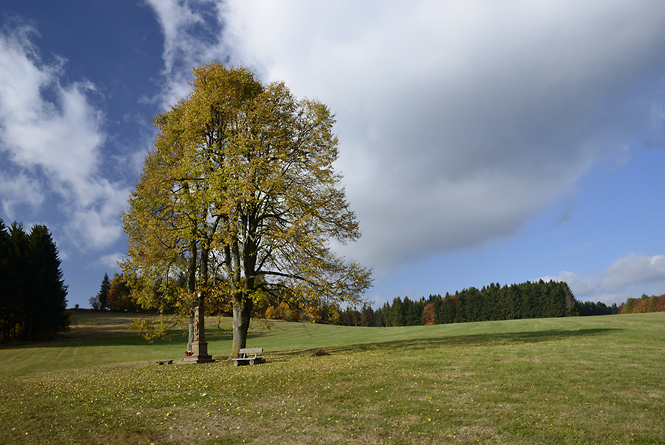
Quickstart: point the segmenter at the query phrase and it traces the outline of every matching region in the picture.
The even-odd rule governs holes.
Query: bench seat
[[[239,350],[239,357],[230,359],[234,362],[234,366],[245,365],[252,365],[256,364],[265,363],[265,359],[257,356],[263,352],[263,348],[244,348]]]

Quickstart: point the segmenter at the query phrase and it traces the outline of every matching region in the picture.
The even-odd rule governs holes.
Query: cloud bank
[[[192,66],[212,60],[250,66],[266,81],[283,80],[297,95],[318,98],[336,112],[340,146],[339,170],[344,174],[348,197],[359,218],[364,237],[343,253],[383,272],[434,255],[479,246],[516,235],[529,221],[574,193],[577,182],[595,165],[604,161],[619,165],[631,157],[630,145],[638,141],[649,147],[663,147],[663,104],[665,61],[665,6],[644,1],[532,2],[438,1],[316,2],[220,1],[151,2],[152,7],[165,35],[164,73],[168,81],[163,102],[170,103],[187,93]],[[608,269],[600,283],[616,288],[621,274]],[[560,225],[572,218],[568,213],[561,217]]]
[[[360,218],[365,233],[354,254],[373,264],[398,265],[430,254],[479,245],[517,233],[524,224],[567,194],[593,164],[608,158],[625,156],[625,147],[636,133],[648,139],[659,129],[663,118],[653,113],[652,97],[662,86],[665,8],[641,8],[621,2],[586,2],[584,6],[567,2],[552,4],[524,2],[417,2],[383,2],[359,8],[349,2],[326,4],[291,2],[289,6],[271,3],[230,2],[224,14],[225,37],[232,60],[250,62],[269,80],[283,79],[301,94],[318,96],[338,114],[342,156],[339,164],[347,179],[349,197]]]
[[[549,276],[541,278],[545,280],[566,281],[580,301],[589,299],[609,303],[619,303],[625,301],[628,297],[641,295],[648,284],[656,284],[654,288],[665,289],[665,256],[661,255],[648,256],[648,255],[631,253],[618,259],[600,273],[581,274],[564,270],[557,276]]]
[[[48,203],[48,210],[63,214],[67,220],[63,230],[78,247],[100,249],[120,239],[122,232],[117,216],[124,206],[128,190],[114,184],[99,175],[101,148],[105,141],[103,126],[104,115],[89,102],[89,95],[95,93],[95,86],[86,80],[65,85],[60,82],[66,61],[58,57],[50,62],[44,62],[31,40],[37,33],[32,27],[20,24],[0,32],[0,151],[3,161],[0,171],[0,191],[2,210],[11,219],[18,205],[28,205],[36,215]]]
[[[165,70],[176,84],[190,77],[174,73],[178,57],[189,67],[208,58],[250,65],[266,80],[283,80],[299,95],[319,98],[337,112],[341,151],[339,168],[345,175],[349,200],[358,213],[364,233],[363,238],[353,249],[352,255],[375,266],[395,266],[423,256],[478,245],[517,233],[524,224],[573,190],[575,183],[598,161],[626,156],[625,147],[635,133],[655,145],[663,143],[659,130],[663,117],[652,99],[662,88],[665,8],[638,2],[555,2],[436,2],[432,1],[363,3],[290,1],[285,3],[232,1],[216,4],[216,18],[212,21],[184,3],[151,2],[165,35]],[[217,38],[202,45],[193,30],[202,23],[223,25]]]

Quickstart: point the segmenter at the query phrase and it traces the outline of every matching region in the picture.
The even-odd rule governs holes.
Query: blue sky
[[[0,216],[5,222],[46,223],[58,244],[70,305],[86,306],[98,290],[104,273],[114,274],[127,246],[119,218],[156,134],[150,119],[188,93],[192,67],[211,60],[249,66],[265,81],[283,80],[297,96],[320,99],[336,113],[341,154],[336,167],[344,174],[347,196],[360,221],[363,236],[358,243],[337,248],[340,253],[374,269],[375,283],[367,297],[379,304],[398,296],[414,298],[497,282],[507,284],[544,279],[567,280],[578,299],[612,303],[639,296],[665,293],[665,207],[661,198],[665,185],[665,4],[638,0],[622,1],[397,1],[353,2],[168,0],[61,1],[11,0],[0,4]]]

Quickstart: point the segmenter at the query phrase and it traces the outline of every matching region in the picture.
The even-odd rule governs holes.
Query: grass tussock
[[[398,443],[660,443],[665,435],[665,384],[661,376],[665,370],[665,314],[644,314],[566,319],[528,320],[414,328],[347,328],[278,323],[269,330],[254,331],[250,346],[263,346],[268,363],[256,366],[235,367],[223,360],[211,364],[157,366],[151,357],[177,358],[183,344],[145,344],[131,336],[75,337],[58,344],[0,349],[1,359],[23,354],[23,363],[34,363],[19,374],[2,369],[5,375],[0,384],[0,443]],[[211,334],[209,350],[221,354],[229,339]],[[41,351],[51,349],[51,364],[39,358]],[[124,350],[137,348],[137,360],[129,360]],[[63,365],[68,357],[70,370]]]

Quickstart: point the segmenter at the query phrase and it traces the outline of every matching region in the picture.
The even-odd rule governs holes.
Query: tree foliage
[[[628,298],[626,302],[618,309],[619,313],[624,314],[636,313],[659,312],[665,311],[665,294],[658,296],[648,296],[644,293],[639,299],[633,298]]]
[[[5,342],[14,339],[35,341],[47,339],[69,327],[69,317],[65,311],[67,290],[63,280],[57,248],[46,226],[40,225],[33,226],[29,233],[25,232],[22,225],[15,222],[8,228],[0,219],[0,340]]]
[[[91,307],[96,310],[100,310],[105,308],[111,311],[120,312],[139,312],[142,308],[131,296],[131,288],[127,281],[122,275],[115,273],[113,279],[109,281],[108,274],[105,274],[101,284],[99,293],[94,297],[90,298]]]
[[[329,241],[344,243],[356,240],[360,235],[357,221],[346,200],[340,177],[332,165],[338,156],[337,139],[332,132],[334,117],[326,106],[314,100],[296,99],[283,83],[262,84],[245,68],[227,68],[215,63],[194,69],[193,92],[166,112],[157,115],[154,121],[159,131],[154,149],[146,159],[142,177],[130,199],[130,209],[124,216],[124,225],[129,238],[127,261],[123,265],[124,272],[134,277],[134,293],[143,306],[162,308],[169,305],[185,308],[203,307],[206,302],[231,305],[234,318],[233,356],[245,345],[247,331],[254,305],[272,296],[310,312],[316,312],[328,301],[358,302],[371,282],[371,273],[354,262],[348,262],[334,254]]]

